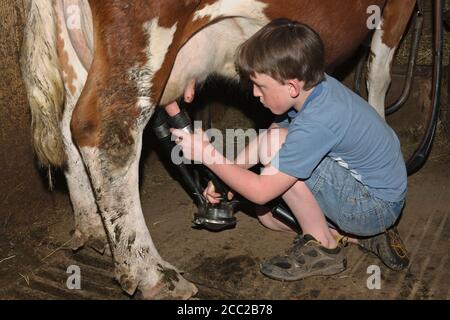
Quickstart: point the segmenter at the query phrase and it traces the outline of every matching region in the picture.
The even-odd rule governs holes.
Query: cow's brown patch
[[[391,49],[397,46],[405,30],[408,23],[410,17],[415,6],[416,0],[389,0],[387,4],[383,13],[383,21],[382,30],[384,31],[382,37],[382,42]]]
[[[135,127],[141,111],[136,106],[138,91],[134,82],[130,81],[128,73],[136,64],[143,65],[146,61],[144,49],[146,45],[146,39],[143,29],[143,24],[152,18],[152,14],[146,9],[144,3],[133,5],[127,2],[116,1],[112,4],[108,1],[90,1],[94,24],[96,49],[93,63],[82,95],[74,112],[72,123],[72,134],[80,147],[95,146],[106,151],[106,156],[117,165],[124,165],[133,155],[134,137]]]
[[[370,5],[377,5],[382,8],[386,1],[382,0],[342,1],[328,0],[321,0],[319,6],[317,1],[309,1],[287,0],[280,3],[280,1],[262,0],[269,5],[265,10],[266,15],[271,19],[283,17],[298,21],[308,25],[318,32],[322,38],[325,46],[325,56],[326,65],[330,68],[341,63],[351,56],[370,31],[367,27],[367,20],[369,16],[366,11]]]

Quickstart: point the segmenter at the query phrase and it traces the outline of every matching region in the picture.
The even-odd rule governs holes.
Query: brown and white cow
[[[233,58],[236,47],[272,19],[282,17],[298,20],[315,28],[322,36],[326,49],[326,62],[329,68],[347,59],[370,32],[367,22],[370,17],[369,6],[378,6],[383,13],[380,28],[375,31],[367,81],[369,88],[369,102],[383,115],[384,99],[390,80],[390,66],[393,55],[415,5],[415,0],[149,0],[128,1],[124,0],[28,0],[28,16],[22,54],[22,66],[31,108],[34,145],[40,163],[45,166],[63,167],[66,176],[75,215],[74,249],[89,243],[99,248],[110,246],[115,262],[116,278],[127,293],[133,294],[138,287],[147,298],[162,297],[188,298],[197,292],[195,286],[186,281],[172,265],[162,259],[154,245],[142,214],[138,185],[138,172],[143,130],[158,105],[165,105],[177,99],[193,81],[202,82],[212,72],[236,78]]]

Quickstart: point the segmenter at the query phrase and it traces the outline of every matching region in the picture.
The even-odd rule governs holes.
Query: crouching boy
[[[315,275],[329,275],[339,273],[345,269],[346,263],[343,247],[346,240],[376,254],[390,269],[401,270],[410,263],[406,251],[395,226],[404,205],[407,186],[407,176],[398,138],[394,132],[369,104],[324,71],[324,46],[318,34],[307,26],[293,21],[283,19],[271,22],[240,46],[236,55],[236,66],[241,78],[250,80],[253,86],[253,95],[260,99],[262,105],[278,116],[267,132],[251,142],[232,164],[227,162],[219,152],[201,152],[211,149],[211,144],[201,131],[191,135],[179,130],[173,130],[186,158],[202,162],[207,166],[235,191],[257,204],[263,204],[281,195],[302,228],[302,233],[285,253],[269,259],[261,264],[261,272],[267,276],[280,280],[296,280]],[[267,211],[259,216],[260,222],[271,229],[281,231],[292,231],[289,227],[277,220]],[[259,175],[248,170],[249,164],[242,160],[252,154],[257,154],[264,168]],[[211,184],[205,191],[205,195],[212,204],[218,202],[218,195]]]

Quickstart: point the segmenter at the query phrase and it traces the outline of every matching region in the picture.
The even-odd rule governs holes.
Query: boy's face
[[[279,115],[286,113],[293,105],[292,88],[288,81],[284,84],[282,84],[268,75],[255,72],[255,74],[249,77],[253,84],[253,95],[261,100],[259,101],[274,114]]]

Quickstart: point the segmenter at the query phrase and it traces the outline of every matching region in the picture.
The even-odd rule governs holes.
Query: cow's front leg
[[[197,292],[195,286],[185,280],[174,267],[161,258],[154,245],[144,219],[141,207],[139,192],[139,162],[142,144],[142,133],[143,129],[142,120],[122,110],[105,115],[99,115],[99,123],[94,130],[85,124],[89,122],[89,114],[82,113],[83,107],[79,107],[75,112],[72,128],[75,133],[74,137],[78,144],[85,163],[88,168],[97,201],[110,242],[115,265],[115,275],[124,290],[131,295],[138,287],[145,298],[178,298],[185,299],[190,297]],[[86,145],[86,137],[98,142]]]
[[[371,53],[368,64],[367,86],[368,88],[368,101],[370,105],[372,105],[381,117],[385,118],[385,102],[386,96],[391,80],[391,70],[390,70],[396,47],[390,48],[382,42],[382,30],[376,30],[373,36],[371,47]]]
[[[371,55],[368,64],[368,74],[367,78],[368,94],[368,101],[384,119],[385,113],[385,100],[391,81],[391,68],[395,52],[406,28],[410,17],[415,5],[416,0],[406,0],[404,1],[388,1],[383,12],[383,16],[378,29],[374,33],[371,45]]]

